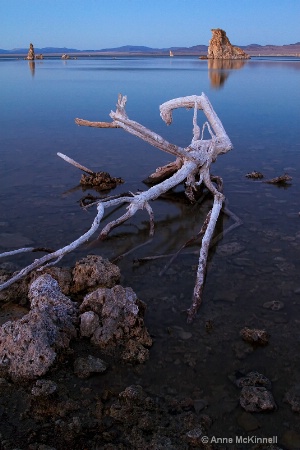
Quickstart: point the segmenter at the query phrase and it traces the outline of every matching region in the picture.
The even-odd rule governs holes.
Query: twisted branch
[[[121,128],[147,142],[158,149],[176,156],[176,162],[164,166],[171,176],[145,191],[131,196],[122,196],[117,198],[101,199],[97,202],[97,214],[90,229],[83,235],[71,243],[38,259],[15,275],[0,286],[1,291],[25,276],[34,269],[41,268],[49,264],[53,264],[85,242],[94,234],[99,227],[104,213],[104,209],[113,206],[121,205],[127,203],[127,211],[117,219],[110,222],[101,230],[99,238],[104,239],[112,229],[122,224],[135,214],[139,209],[146,209],[149,215],[150,225],[150,236],[154,235],[154,214],[149,202],[155,199],[186,180],[186,194],[190,200],[194,201],[193,192],[203,183],[212,194],[214,198],[213,205],[201,230],[201,234],[203,234],[192,304],[188,311],[188,322],[193,320],[201,303],[209,248],[215,228],[225,197],[221,192],[222,180],[217,176],[218,188],[211,182],[210,167],[219,154],[227,153],[233,147],[221,122],[204,93],[200,97],[196,95],[174,99],[167,102],[160,106],[160,115],[167,124],[172,124],[172,111],[177,108],[194,108],[193,125],[193,137],[189,146],[182,148],[167,141],[159,135],[140,124],[129,119],[125,110],[127,97],[119,94],[116,111],[109,114],[113,122],[92,122],[81,119],[74,119],[77,125],[101,128]],[[197,110],[203,110],[208,121],[204,123],[200,138],[200,128],[197,123]],[[72,164],[89,173],[93,172],[63,154],[57,154],[61,157]],[[25,251],[33,251],[31,248],[17,250],[0,255],[2,257]],[[206,126],[211,137],[207,140],[203,139],[204,130]],[[160,167],[157,171],[161,179],[164,169]]]

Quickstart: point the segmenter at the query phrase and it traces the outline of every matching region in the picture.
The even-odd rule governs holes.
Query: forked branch
[[[215,228],[225,198],[218,187],[222,185],[221,179],[217,177],[218,181],[217,188],[211,180],[210,167],[212,162],[216,160],[218,155],[228,152],[232,146],[221,122],[204,93],[200,97],[196,95],[174,99],[167,102],[160,106],[160,113],[163,120],[169,125],[172,121],[172,110],[179,108],[194,108],[193,125],[193,136],[190,144],[185,149],[167,141],[159,135],[140,124],[129,119],[125,110],[127,97],[119,94],[116,111],[109,114],[113,122],[92,122],[81,119],[74,119],[77,125],[101,128],[121,128],[147,142],[153,146],[176,157],[174,162],[157,170],[157,178],[162,181],[143,192],[130,196],[125,195],[117,198],[97,200],[97,214],[89,231],[71,243],[56,251],[48,254],[33,262],[0,286],[1,291],[33,270],[49,264],[54,264],[65,255],[69,253],[89,239],[98,229],[104,213],[105,208],[120,205],[127,204],[127,211],[117,219],[107,224],[100,232],[100,238],[104,239],[112,229],[122,224],[135,214],[139,209],[146,209],[149,215],[150,223],[150,237],[154,232],[154,214],[149,202],[157,198],[182,182],[186,181],[186,195],[190,201],[194,201],[194,193],[202,184],[212,193],[214,200],[212,208],[202,228],[204,233],[199,258],[198,268],[192,304],[188,312],[188,321],[193,320],[201,303],[209,248]],[[203,110],[207,120],[204,124],[201,132],[197,122],[197,116],[198,110]],[[80,165],[70,158],[59,154],[64,159],[83,170],[89,173],[90,169]],[[211,138],[203,140],[203,128],[207,128]],[[9,256],[14,252],[7,252],[1,256]],[[164,179],[164,171],[168,172],[168,178]],[[17,252],[28,251],[27,249],[21,249]]]

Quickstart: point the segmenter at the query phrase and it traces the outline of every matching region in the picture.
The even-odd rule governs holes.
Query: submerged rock
[[[254,412],[271,411],[277,408],[272,394],[272,393],[263,387],[251,386],[243,386],[240,396],[240,403],[243,408],[249,412]]]
[[[17,321],[7,321],[0,329],[0,376],[10,376],[14,381],[34,379],[46,373],[55,360],[57,351],[68,347],[71,338],[76,336],[76,305],[71,300],[61,293],[58,283],[49,274],[43,274],[31,284],[29,291],[29,297],[31,305],[30,312]]]
[[[263,306],[263,308],[268,309],[275,311],[278,311],[284,308],[284,303],[280,301],[276,300],[272,300],[274,301],[269,301],[264,303]]]
[[[76,375],[80,378],[87,378],[93,373],[101,373],[107,370],[107,365],[102,359],[93,357],[92,355],[88,355],[87,357],[80,357],[75,360],[74,365],[74,371]]]
[[[32,388],[31,392],[33,396],[38,397],[46,397],[56,392],[57,388],[57,384],[54,382],[50,380],[37,380],[34,387]]]
[[[286,394],[284,398],[284,402],[289,403],[291,406],[292,411],[299,413],[300,411],[300,385],[298,384],[289,390]]]
[[[271,389],[271,381],[261,373],[254,371],[248,373],[244,376],[238,377],[235,383],[239,388],[241,388],[247,386],[265,387],[267,389]]]
[[[268,334],[265,330],[253,329],[252,329],[245,327],[240,331],[240,335],[245,341],[250,343],[252,344],[261,345],[263,346],[268,344],[268,338],[269,338]]]

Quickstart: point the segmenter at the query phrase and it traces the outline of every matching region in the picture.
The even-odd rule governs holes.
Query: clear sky
[[[28,48],[30,41],[37,47],[66,47],[87,50],[117,47],[125,45],[142,45],[158,48],[177,46],[189,47],[200,44],[208,45],[212,28],[223,28],[233,45],[244,45],[255,43],[262,45],[271,44],[280,45],[300,42],[300,0],[0,0],[0,48],[8,50],[16,48]]]

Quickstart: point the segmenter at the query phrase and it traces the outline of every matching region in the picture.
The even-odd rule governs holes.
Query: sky
[[[262,45],[272,44],[277,45],[292,44],[300,41],[300,0],[0,0],[0,15],[1,19],[0,36],[0,48],[7,50],[18,48],[27,48],[32,41],[35,48],[50,47],[65,47],[83,50],[93,50],[117,47],[125,45],[141,45],[154,48],[189,47],[196,45],[208,45],[212,35],[211,28],[220,28],[225,30],[232,45],[246,45],[254,43]]]

